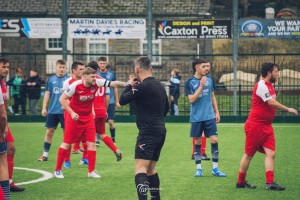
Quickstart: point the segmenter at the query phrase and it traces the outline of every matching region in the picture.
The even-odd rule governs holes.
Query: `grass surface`
[[[220,178],[211,176],[211,161],[203,161],[204,177],[197,178],[193,176],[196,168],[195,163],[191,159],[191,140],[189,136],[190,123],[169,123],[167,127],[167,138],[157,168],[159,173],[161,185],[161,195],[162,199],[178,200],[203,199],[290,199],[300,199],[300,191],[298,171],[300,164],[299,132],[300,124],[274,124],[277,142],[277,153],[275,167],[275,178],[278,183],[288,188],[284,191],[265,191],[264,159],[263,155],[258,153],[252,161],[247,178],[249,182],[258,186],[256,190],[235,189],[240,160],[243,154],[244,142],[243,124],[218,124],[220,157],[219,167],[221,171],[227,173],[228,177]],[[124,154],[122,162],[116,162],[115,156],[106,146],[103,141],[97,151],[97,159],[96,168],[103,178],[97,180],[87,178],[87,167],[78,165],[81,155],[71,154],[71,161],[72,165],[70,169],[62,169],[66,179],[57,179],[53,178],[47,181],[25,185],[27,191],[20,193],[13,193],[10,199],[34,200],[48,199],[63,200],[70,199],[75,200],[90,199],[129,200],[137,199],[134,180],[134,148],[137,131],[135,123],[116,123],[117,144]],[[15,157],[15,166],[19,167],[39,169],[53,173],[55,167],[57,150],[62,140],[62,132],[60,127],[55,134],[49,155],[49,162],[37,162],[38,157],[42,155],[45,130],[43,123],[11,123],[10,126],[14,136],[17,149]],[[24,182],[39,178],[41,174],[20,170],[15,170],[14,178],[15,182]],[[211,158],[210,145],[207,145],[207,153]]]

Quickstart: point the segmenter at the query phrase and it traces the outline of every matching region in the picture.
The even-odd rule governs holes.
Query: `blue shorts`
[[[109,104],[107,111],[108,116],[107,119],[108,120],[114,120],[115,116],[115,104]]]
[[[0,142],[0,155],[2,153],[6,153],[7,151],[7,144],[4,140],[3,142]]]
[[[64,114],[48,114],[46,119],[46,123],[45,127],[48,128],[54,128],[56,129],[58,125],[59,121],[61,125],[61,128],[64,128]]]
[[[202,137],[202,132],[204,131],[205,138],[206,137],[215,136],[219,135],[217,133],[216,119],[211,119],[211,120],[196,122],[192,122],[191,125],[190,133],[190,137],[194,138],[198,138]]]

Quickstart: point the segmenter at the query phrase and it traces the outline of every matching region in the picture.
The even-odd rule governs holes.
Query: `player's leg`
[[[46,131],[44,143],[44,150],[43,155],[37,160],[40,161],[47,161],[48,159],[48,153],[50,150],[52,142],[52,139],[56,128],[59,122],[59,119],[55,116],[57,115],[52,114],[48,114],[46,119],[46,123],[45,128],[46,126]]]
[[[194,156],[196,167],[197,171],[196,169],[195,177],[201,177],[202,175],[201,155],[201,134],[203,130],[202,123],[203,122],[193,122],[192,124],[191,122],[190,137],[194,138],[193,139],[194,143]]]
[[[70,148],[70,144],[69,143],[63,142],[60,146],[58,150],[57,157],[56,166],[55,170],[54,175],[56,178],[64,178],[64,177],[61,171],[63,163],[64,163],[64,160],[66,156],[67,150]]]
[[[211,145],[212,163],[212,175],[219,177],[226,177],[226,174],[221,172],[218,166],[219,156],[218,140],[217,135],[218,137],[216,123],[215,119],[211,119],[213,120],[208,120],[204,122],[204,134],[209,137]]]
[[[80,152],[80,141],[75,143],[74,142],[72,153],[75,154],[79,154]]]
[[[95,172],[96,154],[95,136],[96,132],[95,124],[94,120],[89,120],[89,121],[84,124],[86,125],[83,125],[84,129],[83,137],[86,139],[87,148],[88,164],[88,177],[95,178],[101,178],[101,176],[97,173]]]
[[[82,157],[79,163],[79,164],[84,165],[88,165],[88,159],[87,148],[87,144],[85,139],[81,139],[82,143],[83,152],[82,153]]]
[[[120,161],[122,158],[122,153],[117,147],[113,141],[110,137],[106,135],[105,126],[105,118],[98,118],[96,119],[95,120],[96,132],[99,133],[101,139],[115,154],[117,158],[117,161]]]
[[[204,134],[204,131],[202,134],[201,141],[202,141],[201,144],[202,142],[201,147],[201,160],[211,160],[209,159],[211,158],[207,157],[206,152],[206,138]]]
[[[4,195],[4,196],[6,199],[10,199],[10,193],[9,176],[8,172],[7,155],[7,149],[6,142],[1,139],[0,142],[0,187],[2,188]]]
[[[70,143],[69,149],[67,149],[65,156],[64,164],[64,168],[70,168],[71,166],[70,158],[72,145],[70,144],[72,144],[70,141],[69,145]],[[64,131],[66,116],[65,118],[64,114],[57,114],[56,116],[61,125],[62,130]]]
[[[175,97],[174,100],[174,115],[177,116],[179,115],[178,102],[178,97]]]
[[[238,175],[238,182],[237,180],[236,188],[255,189],[256,187],[255,185],[251,185],[247,183],[246,178],[247,172],[251,161],[253,157],[258,149],[257,149],[259,142],[259,138],[256,137],[257,132],[259,134],[260,134],[258,129],[254,130],[255,125],[252,124],[247,121],[245,124],[245,133],[246,137],[245,146],[245,152],[240,162],[240,167]]]
[[[114,122],[115,114],[115,104],[109,104],[107,111],[108,116],[108,120],[107,118],[109,124],[111,137],[114,142],[116,142],[116,138],[115,133],[116,135],[116,130]]]
[[[7,140],[7,155],[8,171],[9,175],[10,191],[13,192],[20,192],[25,190],[25,188],[17,186],[14,182],[12,178],[13,177],[14,161],[14,157],[16,149],[15,146],[13,138],[11,134],[11,133],[7,135],[11,135],[6,138]],[[10,129],[8,129],[9,131],[7,132],[10,132]]]

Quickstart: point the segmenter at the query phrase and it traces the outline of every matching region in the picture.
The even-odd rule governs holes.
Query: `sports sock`
[[[195,144],[194,147],[194,157],[197,168],[198,169],[202,169],[201,164],[201,152],[200,154],[201,145]]]
[[[4,195],[4,199],[6,200],[10,200],[10,189],[9,180],[3,180],[5,181],[0,181],[0,185],[2,188]]]
[[[87,159],[88,158],[87,151],[87,145],[85,141],[83,142],[82,143],[83,150],[82,159]]]
[[[70,147],[67,151],[66,149],[65,160],[63,161],[67,162],[70,161],[70,157],[72,145],[70,145]]]
[[[138,173],[140,174],[136,174],[135,177],[136,188],[138,196],[138,199],[141,200],[147,200],[147,195],[148,189],[150,184],[146,173]]]
[[[109,136],[105,136],[103,139],[103,142],[115,153],[117,149],[117,148],[113,141]]]
[[[111,129],[110,127],[110,131],[111,137],[113,141],[114,143],[115,141],[115,128],[113,128]]]
[[[51,145],[50,143],[46,142],[44,142],[44,151],[43,155],[44,157],[48,157],[48,153],[50,149]]]
[[[270,184],[274,182],[274,171],[266,171],[266,184]]]
[[[149,176],[148,175],[148,179],[150,184],[149,186],[150,186],[151,199],[160,200],[160,182],[158,174],[156,172],[156,174]]]
[[[238,175],[238,184],[241,185],[245,183],[246,174],[248,173],[244,172],[239,172]]]
[[[100,134],[96,133],[96,142],[99,142],[100,144]]]
[[[55,169],[56,171],[61,170],[66,154],[67,150],[64,149],[60,147],[58,150],[57,161],[56,165],[56,169]]]
[[[202,145],[201,148],[201,155],[206,154],[206,137],[204,136],[202,136],[201,141],[202,141],[201,144]]]
[[[194,155],[194,138],[192,138],[192,155]]]
[[[218,143],[214,143],[216,144],[211,144],[211,148],[212,158],[213,169],[218,168],[218,155],[219,157]]]
[[[87,150],[88,162],[88,171],[90,174],[93,170],[94,172],[96,160],[96,151]]]
[[[13,175],[14,161],[14,153],[10,154],[7,154],[8,171],[9,175],[9,179],[11,180]]]
[[[78,151],[80,147],[80,142],[76,142],[75,144],[74,142],[73,151]]]

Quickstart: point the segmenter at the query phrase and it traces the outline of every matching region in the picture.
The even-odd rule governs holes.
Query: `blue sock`
[[[50,143],[44,142],[44,152],[49,152],[51,145]]]
[[[211,144],[211,148],[212,158],[212,162],[218,162],[219,152],[218,147],[218,143],[214,143],[216,144]]]
[[[9,180],[4,180],[6,181],[0,181],[0,185],[2,188],[5,198],[5,200],[10,200],[10,189]]]
[[[110,130],[111,137],[113,141],[114,143],[115,141],[115,128],[111,129]]]
[[[201,167],[201,145],[196,145],[195,143],[194,148],[194,156],[195,162],[197,166],[197,170],[199,165],[200,169]]]

